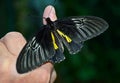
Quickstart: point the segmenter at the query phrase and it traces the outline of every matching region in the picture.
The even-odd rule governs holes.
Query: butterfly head
[[[45,18],[45,19],[47,23],[48,24],[52,24],[53,23],[50,18],[51,17],[49,17]]]
[[[55,30],[56,30],[53,20],[52,22],[51,19],[49,17],[45,19],[47,23],[48,27],[49,25],[50,30],[54,31]]]

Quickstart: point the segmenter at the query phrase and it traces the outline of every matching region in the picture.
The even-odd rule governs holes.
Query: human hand
[[[38,68],[33,71],[23,74],[21,74],[17,73],[16,68],[16,61],[19,54],[24,45],[25,45],[26,41],[22,35],[21,33],[17,32],[11,32],[7,33],[4,37],[0,39],[0,83],[53,83],[56,77],[56,73],[54,69],[52,64],[51,63],[47,63]],[[49,10],[51,10],[51,6],[48,6],[45,10],[43,17],[47,18],[48,16],[47,16],[49,12],[50,12],[49,17],[50,17],[52,21],[53,19],[53,21],[57,19],[57,17],[56,17],[54,8],[53,7],[51,13]],[[44,24],[46,24],[45,20],[43,20]]]

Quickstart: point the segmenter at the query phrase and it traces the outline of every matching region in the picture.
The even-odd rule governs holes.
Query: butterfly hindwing
[[[63,53],[64,51],[64,49],[61,37],[58,35],[57,31],[52,31],[54,32],[51,32],[54,38],[53,41],[54,39],[53,45],[55,45],[56,43],[57,48],[54,47],[55,51],[55,55],[49,60],[54,63],[59,63],[65,59],[65,57]]]
[[[57,32],[59,36],[59,37],[67,48],[70,54],[74,54],[80,51],[80,50],[83,46],[82,42],[83,44],[83,42],[80,41],[80,38],[79,33],[76,28],[73,22],[68,19],[60,20],[62,19],[55,21],[55,25],[57,28]]]

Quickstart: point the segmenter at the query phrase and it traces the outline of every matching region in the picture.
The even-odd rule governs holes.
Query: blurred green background
[[[74,55],[69,55],[67,51],[65,51],[66,59],[66,60],[59,64],[55,64],[55,68],[57,72],[57,78],[55,83],[120,83],[120,23],[120,0],[57,0],[55,6],[58,18],[68,17],[69,16],[90,15],[97,16],[102,18],[106,20],[109,24],[109,29],[104,33],[97,37],[85,42],[83,49],[78,54]],[[0,37],[4,36],[7,32],[13,31],[17,31],[22,33],[28,41],[31,37],[32,37],[42,24],[42,15],[44,7],[49,4],[53,4],[54,0],[0,0]]]

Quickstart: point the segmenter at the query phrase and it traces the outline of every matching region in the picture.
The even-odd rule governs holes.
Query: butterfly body
[[[59,63],[65,59],[64,52],[64,46],[67,48],[70,54],[75,54],[79,52],[83,46],[84,41],[85,41],[94,37],[97,36],[105,31],[108,27],[108,23],[104,20],[98,17],[92,16],[74,16],[76,17],[71,17],[63,19],[59,19],[55,21],[51,21],[51,19],[49,18],[44,19],[46,20],[47,24],[42,26],[37,34],[25,45],[20,53],[20,54],[17,60],[16,67],[18,72],[21,73],[25,73],[29,71],[33,70],[38,67],[47,62],[58,63]]]
[[[56,29],[54,22],[53,23],[49,17],[45,19],[47,23],[47,26],[49,26],[49,28],[51,31],[55,31]]]

